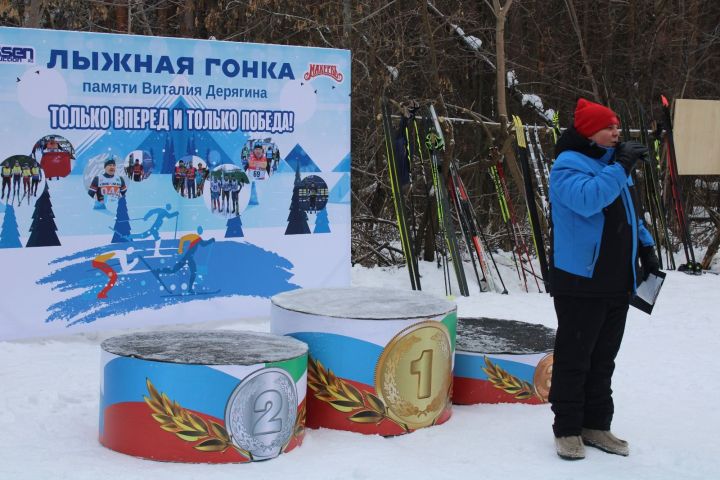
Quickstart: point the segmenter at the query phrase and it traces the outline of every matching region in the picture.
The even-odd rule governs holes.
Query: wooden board
[[[716,175],[720,174],[720,122],[720,100],[701,100],[677,99],[675,102],[673,127],[678,169],[679,175]]]

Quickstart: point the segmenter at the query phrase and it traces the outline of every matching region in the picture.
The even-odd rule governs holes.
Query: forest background
[[[352,260],[363,265],[389,265],[403,262],[387,170],[386,148],[380,116],[382,97],[388,98],[396,114],[407,101],[432,102],[441,117],[464,120],[442,122],[446,140],[443,167],[455,158],[490,247],[510,250],[512,239],[503,222],[489,168],[501,160],[506,166],[511,200],[517,207],[526,203],[508,115],[519,114],[527,125],[548,126],[548,113],[558,112],[561,127],[569,126],[578,96],[625,110],[620,119],[634,129],[639,129],[638,104],[651,119],[662,120],[660,93],[671,99],[720,99],[720,3],[716,0],[473,0],[309,1],[257,0],[1,0],[0,25],[178,37],[350,49],[352,53]],[[682,181],[695,244],[705,247],[707,265],[720,244],[720,181],[718,177],[684,177]],[[437,222],[427,163],[416,162],[408,204],[413,206],[417,250],[427,261],[433,258],[437,241],[433,226]],[[549,129],[540,128],[539,135],[545,156],[552,157],[553,139]],[[524,223],[523,234],[530,236],[530,228]],[[665,188],[665,202],[669,206],[669,192]]]

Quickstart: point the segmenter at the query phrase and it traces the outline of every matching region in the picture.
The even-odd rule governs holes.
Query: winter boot
[[[559,457],[565,460],[577,460],[585,458],[585,450],[581,436],[566,436],[564,437],[555,437],[556,450]]]
[[[583,428],[582,431],[582,440],[585,445],[592,446],[608,453],[624,456],[629,456],[629,446],[626,441],[619,439],[609,431]]]

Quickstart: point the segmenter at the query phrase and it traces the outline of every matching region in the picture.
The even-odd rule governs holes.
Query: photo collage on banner
[[[0,205],[0,285],[5,300],[0,305],[0,340],[108,329],[234,319],[268,314],[271,295],[302,287],[338,287],[350,284],[350,52],[345,50],[1,27],[0,32],[0,107],[0,170],[3,178]]]

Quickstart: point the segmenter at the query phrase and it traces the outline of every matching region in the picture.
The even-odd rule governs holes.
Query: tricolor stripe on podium
[[[231,447],[223,452],[208,452],[194,449],[193,445],[176,437],[174,433],[164,430],[153,417],[154,412],[144,399],[152,397],[147,387],[149,380],[156,390],[184,409],[206,421],[211,421],[225,428],[225,410],[230,396],[243,379],[254,372],[266,368],[275,367],[284,369],[295,382],[298,399],[298,412],[304,407],[307,388],[306,356],[282,362],[249,365],[197,365],[150,361],[129,357],[119,356],[103,351],[102,364],[99,430],[101,443],[115,450],[132,455],[169,461],[210,462],[242,462],[247,460]],[[285,451],[293,448],[301,439],[293,439]],[[109,378],[112,382],[103,381]]]

